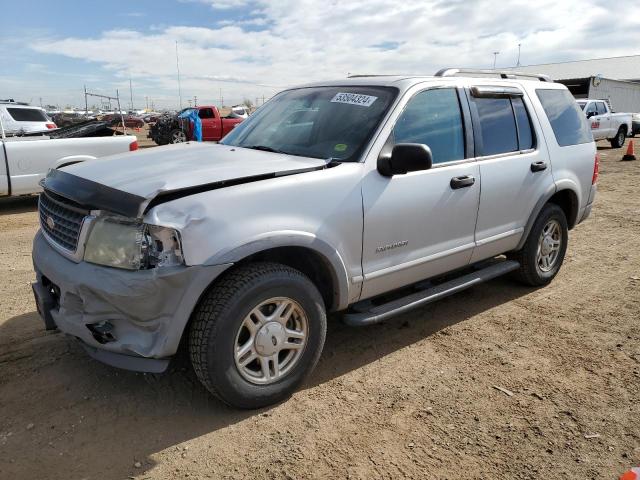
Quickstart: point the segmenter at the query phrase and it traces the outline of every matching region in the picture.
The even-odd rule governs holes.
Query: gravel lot
[[[241,478],[469,478],[612,479],[640,461],[640,162],[619,162],[624,150],[613,150],[603,143],[599,196],[591,218],[570,233],[570,244],[563,269],[550,287],[534,290],[501,278],[389,322],[364,329],[352,329],[333,321],[330,326],[322,360],[306,386],[284,404],[254,412],[233,411],[210,398],[185,367],[159,377],[120,371],[90,360],[76,343],[58,333],[46,333],[36,312],[29,283],[34,279],[30,259],[31,241],[37,229],[36,201],[32,198],[0,201],[0,479]]]

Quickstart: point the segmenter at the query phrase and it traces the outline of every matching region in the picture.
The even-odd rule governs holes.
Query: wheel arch
[[[75,155],[73,156],[69,156],[58,159],[55,163],[52,168],[57,169],[61,168],[86,161],[90,160],[94,160],[98,157],[87,155]]]
[[[556,192],[546,203],[553,203],[557,205],[562,209],[566,216],[569,230],[571,229],[577,224],[579,207],[579,200],[576,192],[569,188],[565,188]]]
[[[520,241],[514,250],[520,250],[523,246],[540,212],[545,205],[549,203],[553,203],[559,206],[564,211],[567,221],[570,230],[577,224],[579,209],[579,198],[577,192],[569,186],[563,186],[558,188],[554,185],[537,203],[530,215],[526,224]]]
[[[252,241],[209,259],[205,264],[245,264],[254,261],[267,261],[279,263],[298,269],[310,278],[323,296],[327,310],[332,311],[342,310],[348,306],[350,294],[347,269],[341,255],[332,245],[312,234],[304,232],[286,231],[266,234]]]

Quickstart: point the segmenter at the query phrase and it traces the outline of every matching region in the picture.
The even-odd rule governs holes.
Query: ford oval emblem
[[[46,220],[46,223],[48,227],[52,230],[54,230],[56,225],[56,224],[54,220],[51,216],[48,216]]]

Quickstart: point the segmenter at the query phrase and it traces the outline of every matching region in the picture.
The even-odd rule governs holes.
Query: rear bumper
[[[106,267],[83,262],[75,263],[65,258],[51,247],[39,231],[33,243],[33,261],[37,280],[33,287],[39,312],[48,328],[55,328],[82,341],[92,356],[106,363],[123,368],[145,371],[163,371],[169,359],[176,352],[185,326],[202,293],[229,265],[178,267],[137,271],[129,271]],[[138,361],[140,357],[162,361],[158,362]],[[106,335],[98,334],[98,330],[104,329],[106,324],[108,331]]]

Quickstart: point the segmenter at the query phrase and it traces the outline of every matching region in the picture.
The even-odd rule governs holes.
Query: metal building
[[[613,111],[640,112],[640,55],[626,56],[543,64],[515,67],[511,69],[528,73],[540,73],[548,75],[555,80],[566,85],[576,98],[594,98],[607,100]]]

